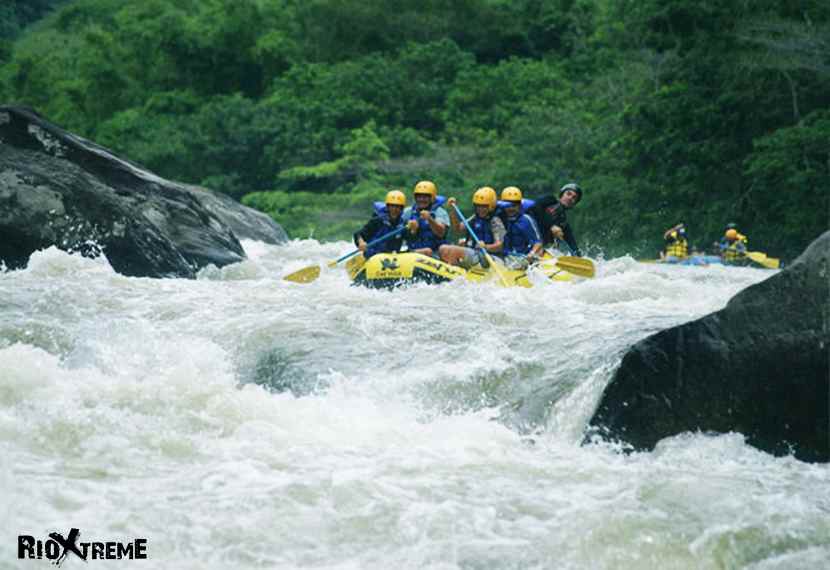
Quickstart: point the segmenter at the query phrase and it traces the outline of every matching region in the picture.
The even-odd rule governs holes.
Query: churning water
[[[756,269],[672,267],[639,264],[628,257],[599,262],[597,279],[519,289],[464,283],[381,291],[350,287],[344,271],[325,271],[316,282],[301,286],[279,278],[303,266],[336,258],[351,246],[305,240],[278,247],[246,242],[249,260],[231,267],[203,269],[198,280],[157,280],[122,277],[103,260],[89,260],[52,249],[34,254],[26,270],[0,272],[0,568],[45,568],[47,560],[17,560],[18,534],[43,538],[78,527],[81,540],[122,541],[147,538],[147,561],[92,561],[93,565],[112,568],[528,569],[567,568],[814,569],[830,566],[830,478],[827,467],[767,455],[746,445],[741,435],[686,434],[663,440],[653,452],[626,455],[611,444],[581,445],[583,430],[625,349],[649,334],[722,308],[734,293],[770,275]],[[83,563],[70,555],[64,563],[78,569]]]

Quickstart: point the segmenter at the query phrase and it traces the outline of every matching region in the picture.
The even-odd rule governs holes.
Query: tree
[[[828,229],[828,214],[830,210],[830,194],[828,187],[830,176],[830,110],[812,112],[795,126],[780,129],[755,141],[753,152],[743,161],[748,182],[747,189],[740,198],[740,208],[757,226],[771,229],[759,235],[757,244],[791,255],[798,254],[807,244]]]

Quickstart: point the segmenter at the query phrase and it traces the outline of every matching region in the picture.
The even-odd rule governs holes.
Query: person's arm
[[[565,209],[557,200],[552,208],[547,208],[544,212],[544,217],[542,221],[539,225],[540,230],[542,233],[543,244],[556,244],[557,240],[565,239],[564,229],[568,224]]]
[[[506,231],[504,224],[500,218],[495,215],[490,221],[494,242],[489,244],[483,244],[484,249],[491,253],[496,253],[502,251],[503,242]]]
[[[455,233],[461,234],[466,231],[463,222],[459,219],[453,206],[457,204],[455,197],[450,197],[446,203],[450,206],[449,211],[450,225]]]
[[[421,213],[421,217],[427,220],[431,230],[438,238],[444,238],[445,235],[450,224],[450,218],[446,211],[440,207],[435,210],[434,215],[425,209]]]
[[[564,240],[567,244],[572,254],[579,257],[582,257],[582,253],[578,246],[573,230],[570,224],[566,223],[562,229],[564,236]]]
[[[380,218],[375,214],[359,231],[354,234],[353,239],[355,244],[361,251],[365,251],[366,244],[370,237],[376,234],[378,227],[381,223]]]
[[[532,216],[537,222],[541,220],[548,207],[555,204],[559,203],[559,197],[547,195],[535,201],[534,205],[529,208],[526,213]]]
[[[365,245],[366,241],[365,240],[371,235],[373,223],[377,216],[376,214],[373,214],[371,218],[358,231],[353,234],[353,240],[356,246],[360,247],[362,241]]]
[[[404,222],[407,227],[407,231],[408,237],[412,237],[417,235],[418,227],[418,223],[416,219],[410,219],[412,215],[413,209],[412,205],[409,207],[405,208],[402,214],[402,218]]]
[[[671,233],[678,230],[685,225],[683,223],[679,223],[665,231],[664,234],[664,239],[669,242]]]
[[[353,234],[353,241],[356,246],[360,247],[360,242],[366,234],[367,229],[370,222],[368,222],[359,230]],[[365,244],[365,239],[364,242]]]

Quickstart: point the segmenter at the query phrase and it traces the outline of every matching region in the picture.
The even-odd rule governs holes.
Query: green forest
[[[464,207],[476,187],[517,185],[530,199],[549,194],[573,180],[584,188],[584,198],[568,217],[586,254],[656,256],[665,229],[685,221],[691,243],[703,249],[722,236],[726,222],[736,222],[752,248],[790,260],[830,225],[830,2],[823,0],[7,0],[0,9],[0,103],[27,105],[48,119],[170,179],[207,186],[270,214],[295,238],[349,239],[389,188],[410,191],[419,179],[433,179],[444,196],[457,196]]]

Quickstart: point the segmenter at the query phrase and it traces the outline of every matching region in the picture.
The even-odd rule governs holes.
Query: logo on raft
[[[383,259],[381,262],[381,270],[386,271],[392,271],[397,270],[400,268],[398,264],[396,259]]]

